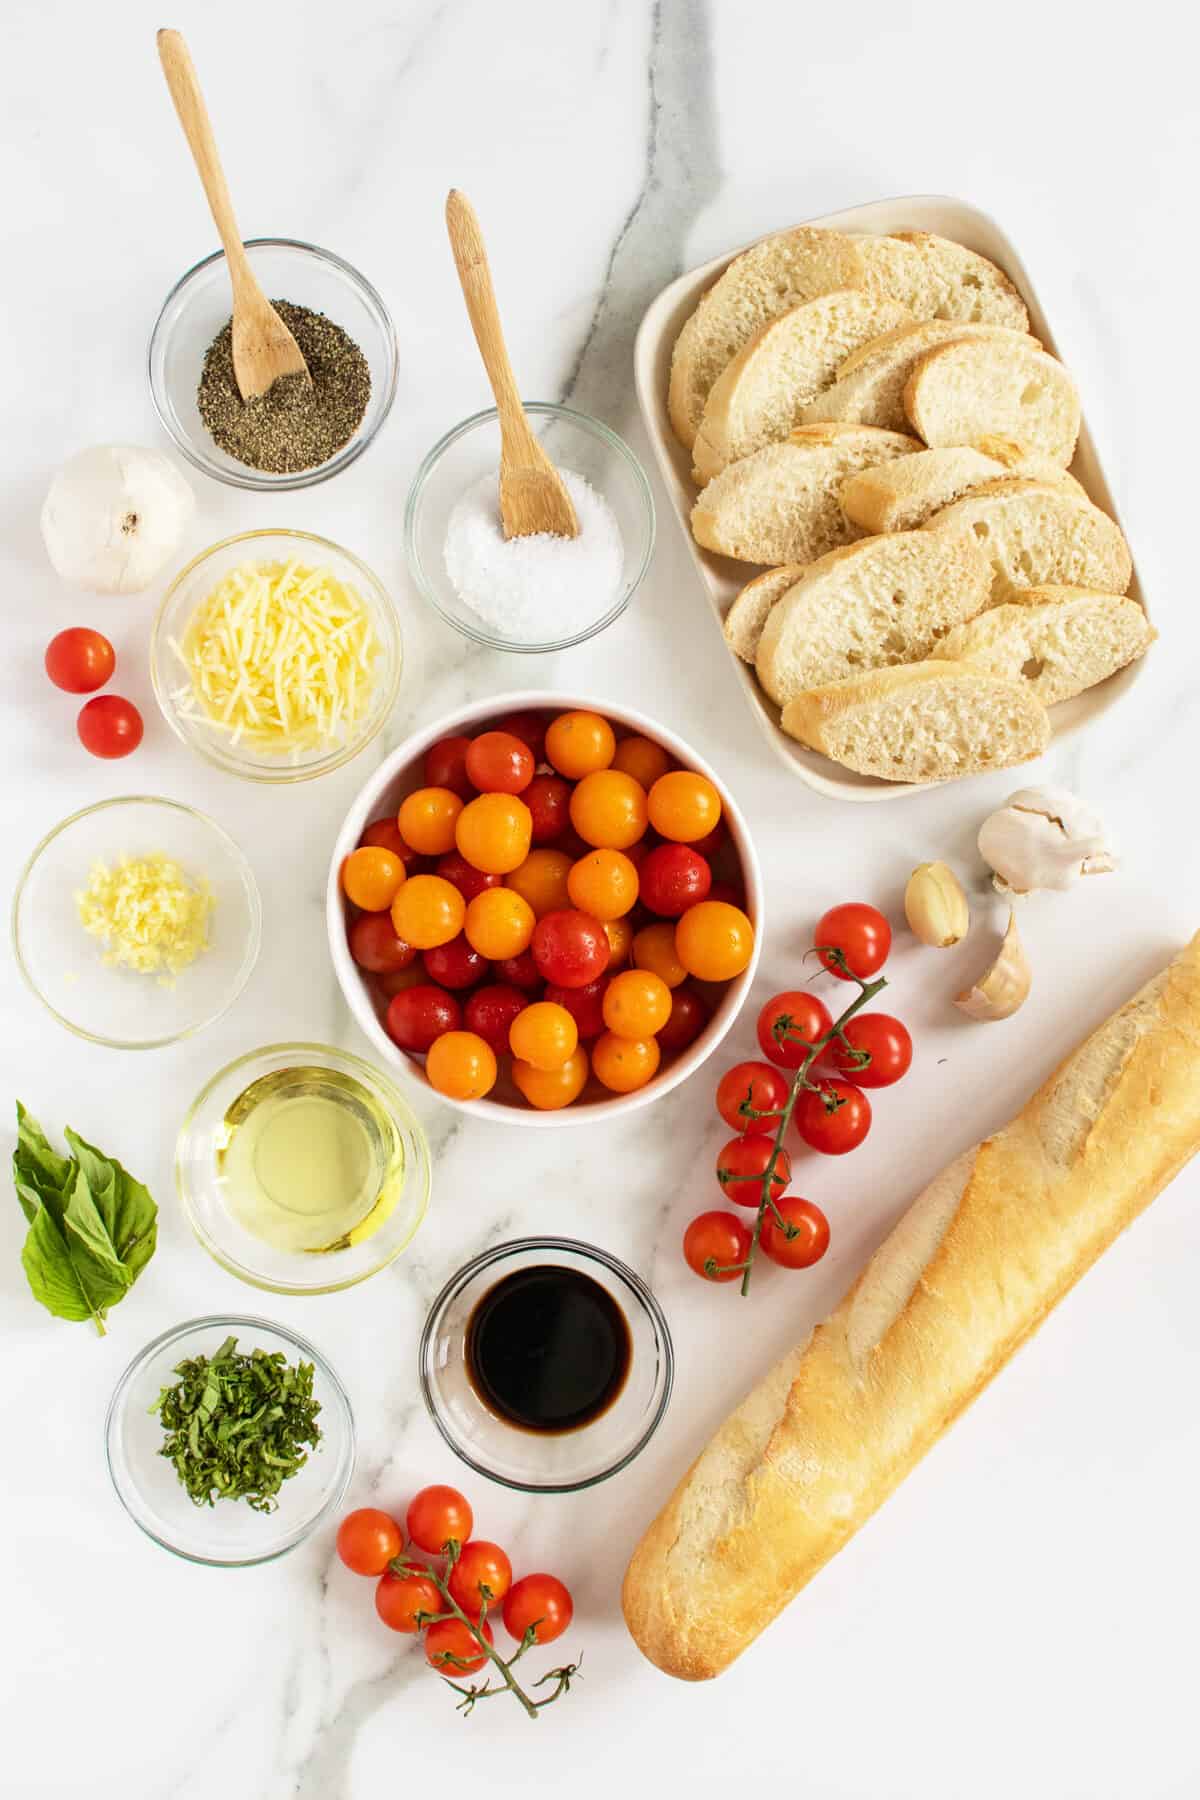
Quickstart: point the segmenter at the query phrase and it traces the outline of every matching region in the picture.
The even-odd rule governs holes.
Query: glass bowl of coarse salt
[[[606,628],[625,610],[649,566],[655,539],[654,503],[646,476],[627,444],[603,423],[576,410],[548,403],[530,402],[524,406],[533,430],[565,482],[581,527],[574,540],[544,534],[504,540],[499,515],[500,434],[496,410],[489,409],[465,420],[440,440],[423,461],[409,493],[405,516],[405,552],[414,582],[435,610],[461,634],[484,646],[509,652],[548,653],[577,645]]]

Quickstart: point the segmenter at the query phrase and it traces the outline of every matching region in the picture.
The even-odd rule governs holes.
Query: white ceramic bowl
[[[386,1033],[369,984],[347,948],[345,903],[340,884],[340,867],[371,820],[396,812],[405,794],[422,785],[421,762],[428,747],[450,734],[474,735],[514,712],[583,709],[601,713],[620,731],[644,735],[659,743],[686,767],[707,776],[716,786],[744,881],[747,910],[755,926],[755,949],[746,971],[725,985],[708,1025],[695,1042],[662,1069],[646,1086],[628,1095],[593,1094],[590,1086],[576,1103],[558,1111],[539,1112],[515,1100],[488,1098],[465,1103],[438,1096],[470,1117],[487,1118],[544,1129],[590,1123],[633,1112],[677,1087],[713,1053],[732,1025],[752,988],[763,936],[763,889],[760,869],[745,818],[721,778],[689,744],[644,714],[595,696],[532,689],[503,694],[459,708],[410,737],[384,760],[353,802],[334,845],[327,882],[326,911],[330,951],[338,981],[355,1018],[383,1063],[429,1090],[420,1063],[397,1046]]]

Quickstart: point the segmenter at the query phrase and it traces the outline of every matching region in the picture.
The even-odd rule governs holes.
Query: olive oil
[[[230,1106],[224,1118],[224,1139],[217,1152],[217,1168],[229,1213],[257,1238],[284,1252],[325,1253],[346,1249],[370,1236],[391,1213],[403,1188],[405,1170],[403,1141],[394,1123],[368,1089],[346,1074],[317,1066],[301,1066],[274,1072],[253,1082]]]

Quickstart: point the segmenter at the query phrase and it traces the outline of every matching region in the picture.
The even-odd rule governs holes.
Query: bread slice
[[[910,429],[903,402],[904,389],[918,361],[931,350],[970,335],[1035,344],[1036,340],[994,325],[931,320],[902,325],[863,345],[839,367],[835,381],[802,409],[802,423],[835,420],[872,424],[882,428],[904,431]]]
[[[1047,457],[1025,453],[1013,440],[990,438],[975,447],[962,446],[925,449],[898,462],[864,470],[849,479],[842,488],[841,503],[852,523],[871,533],[906,530],[920,526],[935,512],[983,484],[1015,475],[1067,485],[1079,496],[1087,498],[1081,484]]]
[[[1050,706],[1082,692],[1143,655],[1156,635],[1141,606],[1129,598],[1068,586],[1036,587],[951,629],[937,644],[936,656],[969,662],[975,667],[1022,682],[1043,705]]]
[[[703,548],[743,561],[768,565],[808,562],[858,535],[840,508],[839,491],[846,477],[857,470],[920,450],[919,442],[911,437],[859,426],[820,425],[797,428],[783,443],[771,445],[722,471],[699,495],[691,514],[692,534]]]
[[[1049,743],[1050,727],[1046,710],[1023,683],[978,671],[968,665],[938,658],[885,669],[810,690],[791,700],[782,711],[782,727],[788,734],[860,774],[904,782],[932,782],[1014,765],[1038,757]]]
[[[892,235],[859,239],[859,246],[868,268],[867,283],[903,303],[916,318],[990,323],[1025,332],[1029,325],[1028,313],[1015,286],[992,261],[951,240],[924,232],[905,232]]]
[[[932,531],[972,532],[987,552],[993,565],[992,604],[999,604],[1020,590],[1049,585],[1077,586],[1123,595],[1132,577],[1132,561],[1127,543],[1114,521],[1085,498],[1063,484],[1017,478],[985,483],[963,498],[929,516],[921,529]]]
[[[768,570],[745,585],[735,597],[723,620],[723,634],[734,654],[753,665],[762,630],[773,607],[805,572],[804,565],[786,564]]]
[[[831,382],[846,356],[856,347],[911,319],[906,309],[884,296],[861,290],[847,289],[829,293],[796,307],[763,327],[737,354],[713,384],[693,447],[695,475],[700,483],[711,479],[729,464],[783,438],[800,421],[803,406]]]
[[[781,706],[805,690],[896,664],[928,658],[936,640],[956,623],[970,619],[986,605],[990,588],[990,564],[969,533],[957,537],[916,531],[870,537],[827,554],[809,566],[768,615],[755,657],[758,677],[769,697]]]
[[[769,321],[823,293],[865,285],[866,265],[856,240],[845,233],[803,225],[763,240],[735,258],[705,295],[684,325],[673,349],[667,406],[673,431],[685,448],[692,448],[708,396],[716,379],[741,348]]]
[[[903,390],[904,412],[915,429],[929,446],[972,444],[987,433],[1004,434],[1066,468],[1074,454],[1080,426],[1080,399],[1073,378],[1057,359],[1015,337],[1004,342],[982,338],[962,339],[933,349],[917,362]]]

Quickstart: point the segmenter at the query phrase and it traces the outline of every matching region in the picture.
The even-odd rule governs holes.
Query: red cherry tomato
[[[534,776],[522,796],[531,814],[532,824],[531,840],[534,846],[543,846],[555,843],[569,827],[570,784],[560,776],[544,774]]]
[[[426,1658],[429,1664],[452,1681],[456,1681],[462,1676],[479,1672],[488,1660],[468,1626],[462,1621],[454,1617],[441,1620],[428,1628],[425,1641]],[[494,1641],[490,1626],[484,1621],[481,1633],[489,1645]]]
[[[370,972],[380,974],[391,973],[408,968],[415,960],[417,951],[396,935],[389,913],[361,914],[351,923],[348,933],[348,946],[356,965]]]
[[[762,1180],[774,1150],[774,1138],[766,1133],[757,1132],[734,1137],[721,1149],[716,1161],[717,1178],[726,1199],[756,1210],[761,1200]],[[787,1152],[782,1149],[776,1158],[775,1169],[771,1182],[771,1199],[777,1199],[785,1192],[791,1178],[791,1164]]]
[[[399,1047],[412,1053],[425,1054],[442,1033],[459,1030],[461,1023],[461,1006],[455,997],[441,988],[430,984],[424,984],[402,990],[391,999],[385,1017],[385,1029]]]
[[[459,889],[465,899],[469,901],[488,888],[500,886],[503,878],[499,875],[477,870],[456,850],[443,855],[436,863],[434,872],[450,882]]]
[[[535,964],[545,980],[558,986],[580,988],[597,979],[607,969],[610,956],[610,944],[602,924],[579,910],[562,909],[545,914],[537,923],[530,946]]]
[[[777,1066],[788,1069],[800,1068],[812,1046],[832,1029],[832,1018],[822,1001],[804,990],[780,992],[769,1000],[760,1011],[757,1022],[757,1036],[764,1055]]]
[[[359,841],[358,848],[371,847],[385,849],[399,857],[405,867],[406,875],[427,872],[432,866],[432,859],[417,852],[402,839],[395,815],[371,821],[364,831]]]
[[[445,1484],[433,1484],[422,1489],[413,1497],[407,1510],[405,1524],[408,1536],[413,1545],[431,1555],[440,1555],[451,1539],[461,1545],[469,1539],[474,1521],[470,1504],[461,1492]]]
[[[640,899],[653,913],[663,917],[678,918],[689,907],[708,897],[712,884],[711,870],[707,861],[690,846],[672,843],[659,845],[647,854],[639,867]]]
[[[516,737],[528,746],[537,762],[544,760],[545,739],[548,721],[545,716],[534,711],[528,710],[509,714],[499,720],[496,729]]]
[[[473,1540],[465,1544],[448,1582],[450,1595],[460,1607],[474,1619],[482,1606],[490,1607],[503,1601],[512,1584],[512,1567],[508,1556],[498,1544],[484,1540]]]
[[[375,1606],[380,1619],[393,1630],[413,1635],[422,1629],[419,1615],[437,1617],[443,1610],[442,1598],[431,1578],[415,1574],[402,1576],[389,1571],[382,1575],[376,1587]]]
[[[144,726],[140,711],[131,703],[118,695],[97,695],[84,704],[77,718],[77,734],[84,748],[96,757],[109,760],[123,757],[135,750],[143,739]]]
[[[703,837],[691,843],[690,847],[708,861],[722,848],[728,836],[726,820],[722,817],[714,827]]]
[[[475,991],[466,1002],[464,1013],[464,1027],[482,1038],[497,1055],[507,1054],[509,1046],[509,1031],[514,1019],[528,1004],[528,995],[514,986],[492,983]]]
[[[423,766],[423,786],[448,789],[466,801],[473,798],[475,791],[467,772],[466,759],[471,740],[464,735],[451,735],[437,741],[426,750]]]
[[[707,897],[710,901],[719,901],[746,911],[746,897],[743,889],[730,881],[714,881]]]
[[[501,983],[521,989],[527,993],[541,987],[543,979],[530,950],[526,950],[515,956],[496,960],[492,970]]]
[[[115,666],[115,653],[109,640],[93,629],[76,627],[59,632],[48,644],[44,658],[45,669],[52,684],[69,693],[91,693],[102,687],[112,676]]]
[[[839,950],[851,974],[844,974],[832,957],[822,955],[821,960],[840,980],[855,976],[865,980],[877,973],[885,961],[891,946],[891,928],[886,918],[875,908],[864,903],[847,903],[830,908],[818,921],[812,941],[819,949]]]
[[[573,988],[554,985],[547,985],[544,998],[565,1008],[575,1020],[580,1040],[586,1041],[599,1036],[606,1028],[603,1016],[603,994],[608,985],[608,978],[602,977],[581,987]]]
[[[830,1230],[827,1218],[815,1204],[798,1196],[786,1195],[776,1203],[776,1209],[795,1234],[789,1237],[769,1210],[765,1216],[760,1236],[760,1247],[767,1257],[780,1266],[793,1269],[810,1267],[822,1258],[829,1246]]]
[[[733,1066],[722,1078],[716,1090],[716,1109],[731,1129],[743,1134],[751,1132],[772,1132],[777,1128],[781,1111],[788,1098],[789,1084],[776,1068],[767,1063],[748,1061]]]
[[[573,1600],[566,1586],[554,1576],[537,1572],[524,1577],[513,1585],[505,1600],[502,1615],[505,1628],[514,1639],[523,1641],[527,1633],[532,1633],[532,1640],[542,1646],[558,1638],[569,1628],[573,1615]]]
[[[704,1000],[685,986],[679,986],[672,991],[672,1010],[667,1022],[657,1034],[657,1040],[663,1054],[676,1054],[688,1048],[701,1034],[711,1019],[711,1012]]]
[[[840,1155],[853,1150],[865,1139],[871,1124],[871,1104],[858,1087],[842,1079],[827,1079],[819,1082],[815,1089],[802,1091],[793,1116],[793,1124],[804,1142],[811,1148],[825,1154]]]
[[[522,739],[505,731],[487,731],[472,740],[466,755],[466,772],[473,785],[481,792],[522,793],[534,777],[535,763],[533,752]]]
[[[336,1538],[337,1553],[347,1569],[364,1576],[380,1576],[392,1559],[400,1555],[403,1545],[403,1535],[397,1522],[380,1509],[366,1507],[350,1512],[340,1523]]]
[[[460,990],[475,986],[487,976],[491,965],[470,944],[461,932],[457,937],[442,945],[431,947],[423,952],[425,969],[432,982],[451,990]]]
[[[750,1249],[751,1233],[747,1226],[732,1213],[715,1210],[702,1213],[690,1223],[685,1232],[683,1242],[684,1257],[690,1268],[704,1279],[721,1283],[740,1279],[741,1271],[730,1266],[744,1261]]]
[[[892,1085],[906,1074],[912,1062],[912,1040],[907,1028],[893,1016],[881,1013],[858,1014],[848,1022],[843,1032],[846,1043],[836,1039],[829,1049],[829,1059],[838,1072],[862,1088],[878,1088]],[[864,1054],[868,1059],[865,1063],[858,1059]]]

